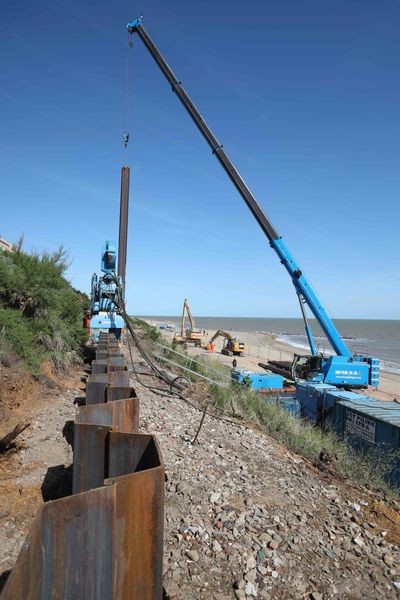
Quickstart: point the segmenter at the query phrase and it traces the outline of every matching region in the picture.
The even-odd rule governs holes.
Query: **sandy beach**
[[[294,353],[307,353],[301,349],[294,347],[277,339],[276,335],[267,333],[239,331],[229,331],[232,336],[244,341],[246,346],[247,352],[243,357],[235,357],[237,362],[237,367],[257,371],[263,371],[258,365],[259,362],[265,362],[269,359],[274,360],[292,360]],[[380,370],[380,384],[378,389],[369,387],[368,390],[362,391],[372,397],[388,400],[400,399],[400,374]],[[192,356],[198,355],[207,356],[228,366],[232,366],[233,357],[231,357],[221,354],[221,350],[223,343],[223,338],[218,338],[215,342],[215,352],[210,354],[207,350],[189,345],[187,351]],[[163,337],[171,343],[175,332],[163,328],[161,331]],[[153,319],[145,319],[148,323],[158,328],[165,321]],[[204,344],[211,338],[215,331],[206,331],[204,339]]]

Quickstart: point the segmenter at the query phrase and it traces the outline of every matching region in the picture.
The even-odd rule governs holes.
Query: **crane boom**
[[[325,363],[325,380],[337,384],[348,384],[364,385],[371,381],[370,371],[371,361],[377,361],[369,357],[353,357],[321,301],[308,280],[303,273],[291,252],[263,210],[217,139],[193,103],[179,80],[175,75],[165,60],[141,22],[141,17],[127,24],[129,34],[137,33],[183,105],[209,145],[212,151],[229,177],[232,181],[268,239],[271,247],[275,251],[290,277],[301,302],[306,303],[317,320],[337,355],[338,361],[328,359]],[[309,340],[312,354],[316,355],[316,350],[307,321],[305,321],[307,336]],[[350,370],[347,366],[351,363],[358,363],[357,369]]]
[[[284,266],[289,274],[297,292],[301,294],[323,330],[336,353],[342,356],[351,356],[350,352],[313,288],[300,269],[293,256],[273,225],[268,218],[236,168],[224,150],[222,145],[215,136],[191,100],[181,83],[170,68],[141,22],[140,18],[128,24],[128,31],[132,33],[136,32],[139,36],[176,94],[207,142],[213,152],[241,195]]]

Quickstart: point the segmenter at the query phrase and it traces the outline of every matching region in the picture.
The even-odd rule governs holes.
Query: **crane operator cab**
[[[293,380],[301,379],[313,381],[320,380],[323,371],[322,367],[323,355],[301,355],[295,354],[294,359],[291,365],[291,375]]]

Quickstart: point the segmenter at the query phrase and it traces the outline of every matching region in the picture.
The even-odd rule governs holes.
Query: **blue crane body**
[[[379,382],[379,361],[371,357],[352,355],[318,296],[300,268],[294,257],[229,158],[223,148],[193,103],[182,85],[168,65],[144,27],[141,17],[127,24],[129,34],[137,33],[183,105],[209,145],[223,168],[232,181],[267,237],[272,248],[276,253],[291,278],[299,299],[307,336],[312,354],[305,357],[297,355],[290,369],[294,380],[303,379],[315,382],[322,382],[345,387],[365,387],[369,385],[377,386]],[[326,356],[318,354],[304,308],[304,303],[308,306],[323,330],[336,355]]]
[[[318,296],[305,276],[282,238],[278,237],[270,241],[270,245],[275,251],[291,278],[300,300],[304,299],[320,325],[336,354],[322,359],[320,372],[310,373],[308,379],[312,381],[323,381],[330,384],[357,387],[364,387],[369,384],[377,386],[379,382],[378,375],[377,359],[370,357],[353,356],[335,326]],[[317,352],[313,340],[311,330],[307,321],[305,320],[306,331],[312,355],[317,357]]]
[[[91,294],[91,307],[90,330],[91,335],[94,340],[98,341],[101,332],[107,332],[112,333],[119,339],[124,326],[124,321],[114,301],[119,301],[122,287],[120,282],[116,278],[116,247],[114,242],[107,240],[101,252],[101,271],[105,274],[99,277],[95,272],[92,277]]]

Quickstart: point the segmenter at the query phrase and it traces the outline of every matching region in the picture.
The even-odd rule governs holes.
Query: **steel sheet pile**
[[[73,495],[47,503],[41,507],[1,596],[2,600],[36,600],[55,599],[72,600],[87,598],[106,600],[111,599],[162,599],[163,514],[164,504],[164,464],[154,435],[139,435],[139,400],[129,384],[129,373],[118,342],[111,336],[102,334],[86,387],[86,405],[81,408],[74,425]]]

